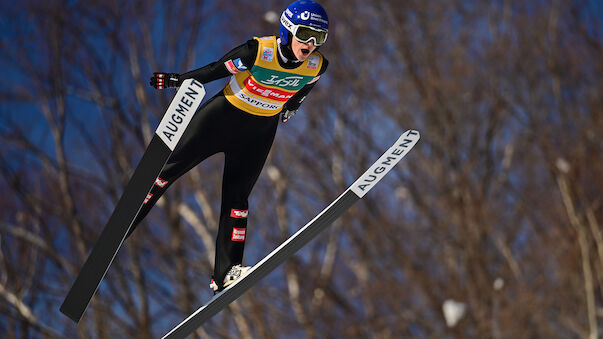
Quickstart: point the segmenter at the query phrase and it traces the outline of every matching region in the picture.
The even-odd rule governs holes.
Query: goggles
[[[326,31],[303,25],[295,25],[293,31],[293,35],[298,42],[306,43],[311,42],[309,41],[314,40],[314,45],[319,46],[325,43],[328,35],[327,31]]]
[[[281,17],[281,22],[292,34],[294,38],[298,41],[303,43],[307,43],[314,39],[314,45],[317,46],[324,44],[327,39],[328,33],[326,30],[320,29],[305,25],[296,25],[291,22],[284,14]]]

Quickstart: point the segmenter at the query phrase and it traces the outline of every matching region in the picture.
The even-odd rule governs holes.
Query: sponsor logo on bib
[[[274,49],[270,47],[263,47],[262,56],[262,60],[266,61],[271,62],[273,61],[274,53]]]
[[[315,55],[310,55],[308,59],[307,68],[312,69],[317,69],[319,62],[319,57]]]

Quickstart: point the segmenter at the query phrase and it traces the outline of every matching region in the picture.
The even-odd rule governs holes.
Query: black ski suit
[[[213,277],[221,290],[223,280],[230,267],[242,263],[247,224],[248,197],[259,176],[271,147],[279,121],[279,115],[269,116],[261,116],[248,113],[236,107],[225,98],[224,90],[220,92],[202,105],[196,113],[160,175],[138,215],[130,231],[129,236],[165,191],[174,181],[211,155],[221,152],[225,153],[225,162],[222,187],[222,198],[218,232],[216,242],[216,251]],[[232,50],[219,60],[199,69],[180,75],[179,80],[193,78],[200,82],[205,83],[232,75],[227,66],[232,64],[232,60],[240,59],[246,68],[251,69],[256,59],[259,44],[257,40],[252,39]],[[307,84],[291,97],[283,106],[283,110],[297,110],[316,82]],[[290,61],[294,58],[291,51],[283,46],[279,46],[278,60],[281,67],[294,70],[301,63]],[[328,61],[324,59],[319,75],[327,69]]]

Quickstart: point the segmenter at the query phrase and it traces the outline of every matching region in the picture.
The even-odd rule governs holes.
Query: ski
[[[169,106],[143,156],[136,168],[114,210],[106,225],[80,271],[59,310],[77,323],[78,323],[125,239],[132,224],[160,173],[197,110],[205,94],[205,89],[201,83],[192,79],[188,79],[183,82]]]
[[[300,249],[336,220],[357,201],[363,197],[371,189],[413,148],[420,138],[419,132],[415,130],[408,130],[402,134],[396,142],[361,176],[341,195],[313,219],[249,270],[246,275],[237,280],[211,299],[208,303],[201,307],[164,336],[163,339],[183,339],[193,332],[213,316],[230,304]]]

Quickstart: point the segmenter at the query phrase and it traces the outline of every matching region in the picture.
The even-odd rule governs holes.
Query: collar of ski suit
[[[280,60],[286,65],[293,65],[297,66],[301,61],[293,58],[295,58],[293,51],[283,51],[283,47],[284,49],[286,47],[281,44],[281,40],[279,37],[277,40],[277,47]],[[286,53],[291,55],[289,59],[283,54]]]

